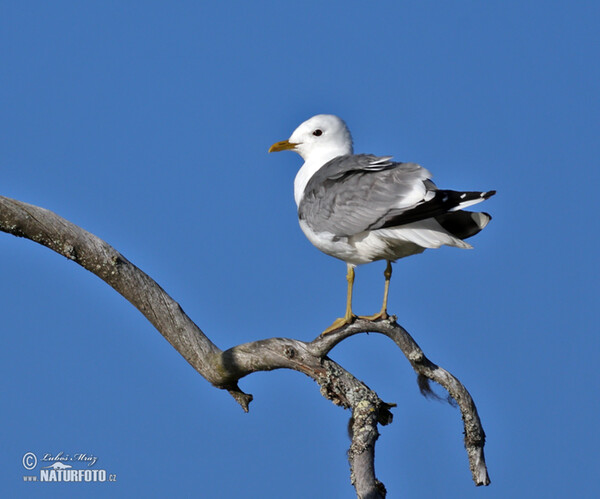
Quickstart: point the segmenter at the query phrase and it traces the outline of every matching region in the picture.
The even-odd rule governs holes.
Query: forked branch
[[[428,360],[411,336],[393,320],[375,321],[359,320],[325,336],[320,336],[311,342],[285,338],[272,338],[239,345],[224,351],[215,345],[185,313],[179,305],[157,283],[104,241],[48,210],[12,199],[0,196],[0,231],[26,238],[43,245],[79,264],[102,279],[132,303],[197,371],[215,387],[227,390],[246,412],[253,397],[237,387],[239,379],[254,372],[286,368],[304,373],[318,383],[322,395],[338,405],[352,410],[351,428],[352,442],[349,453],[352,481],[359,497],[385,497],[385,488],[374,476],[374,445],[378,437],[377,424],[385,425],[392,421],[391,404],[381,401],[374,391],[326,356],[340,342],[357,333],[374,332],[386,335],[398,345],[419,376],[436,382],[443,386],[460,407],[465,429],[465,444],[475,485],[486,485],[490,483],[485,463],[483,450],[485,437],[475,405],[467,390],[454,376]]]

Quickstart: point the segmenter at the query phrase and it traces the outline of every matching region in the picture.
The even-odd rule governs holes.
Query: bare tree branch
[[[343,340],[356,334],[370,332],[383,334],[393,340],[403,352],[417,374],[425,379],[432,380],[443,386],[460,408],[464,426],[465,444],[473,479],[476,485],[487,485],[491,483],[486,467],[484,454],[485,434],[475,404],[466,388],[450,373],[429,360],[409,333],[401,326],[395,322],[396,318],[392,317],[389,321],[376,321],[358,320],[342,329],[316,339],[311,343],[309,348],[314,355],[327,355],[333,347]],[[422,391],[429,389],[422,387]]]
[[[0,196],[0,231],[27,238],[45,246],[79,264],[102,279],[135,306],[194,368],[215,387],[227,390],[246,412],[253,396],[245,393],[238,387],[238,380],[254,372],[286,368],[301,372],[318,382],[322,395],[336,404],[352,410],[350,429],[352,441],[348,456],[351,468],[351,479],[359,498],[385,497],[385,488],[374,476],[374,448],[378,437],[377,424],[387,425],[392,421],[391,407],[395,405],[381,401],[375,392],[332,360],[326,356],[338,343],[358,333],[374,332],[386,335],[398,345],[419,376],[435,381],[444,387],[460,407],[465,429],[465,444],[475,485],[489,485],[483,450],[485,437],[475,405],[467,390],[454,376],[428,360],[411,336],[393,320],[373,321],[359,320],[325,336],[320,336],[308,343],[289,338],[272,338],[239,345],[223,351],[214,344],[185,313],[179,305],[157,283],[104,241],[48,210],[15,200]]]

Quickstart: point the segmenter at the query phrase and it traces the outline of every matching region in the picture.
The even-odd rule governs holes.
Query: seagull
[[[301,229],[312,244],[325,253],[346,262],[348,283],[345,316],[334,321],[322,334],[327,334],[353,322],[358,317],[352,313],[352,295],[356,266],[380,260],[386,261],[383,303],[380,312],[363,318],[373,320],[388,319],[387,305],[392,269],[391,263],[402,258],[445,245],[466,249],[473,248],[463,240],[480,232],[492,218],[488,213],[464,211],[466,207],[483,201],[494,195],[495,191],[482,192],[441,190],[432,182],[430,172],[416,163],[393,162],[391,156],[377,156],[369,154],[353,154],[353,143],[350,131],[343,120],[334,115],[318,114],[299,125],[288,140],[277,142],[270,147],[269,152],[289,150],[297,152],[305,161],[294,179],[294,194]]]

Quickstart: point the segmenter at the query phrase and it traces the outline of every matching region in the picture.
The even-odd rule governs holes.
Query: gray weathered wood
[[[474,402],[466,389],[454,376],[428,360],[411,336],[392,319],[373,322],[362,319],[325,336],[320,336],[311,342],[285,338],[270,338],[236,346],[224,351],[215,345],[185,313],[179,305],[157,283],[104,241],[48,210],[12,199],[0,196],[0,231],[29,239],[45,246],[82,266],[102,279],[132,303],[197,371],[214,386],[228,391],[246,412],[253,396],[243,392],[238,385],[239,379],[254,372],[286,368],[304,373],[318,383],[322,395],[336,404],[352,410],[350,429],[352,441],[348,456],[351,468],[351,479],[359,498],[385,497],[385,488],[374,476],[374,448],[378,437],[377,424],[385,425],[392,421],[391,404],[381,401],[375,392],[332,360],[327,355],[338,343],[355,334],[373,332],[386,335],[397,344],[419,376],[436,382],[443,386],[460,407],[465,429],[465,444],[475,485],[486,485],[490,484],[483,452],[485,436]]]

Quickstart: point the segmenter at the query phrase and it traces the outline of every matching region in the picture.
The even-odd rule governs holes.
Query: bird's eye
[[[313,130],[313,135],[319,137],[317,136],[321,136],[323,132],[321,131],[323,130],[317,129],[314,132]]]

